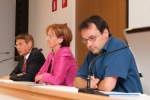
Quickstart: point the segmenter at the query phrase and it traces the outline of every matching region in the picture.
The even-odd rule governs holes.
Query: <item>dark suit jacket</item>
[[[24,58],[25,57],[21,56],[19,58],[18,64],[15,68],[11,73],[10,75],[10,79],[16,81],[30,81],[34,82],[35,75],[36,75],[44,63],[45,62],[45,58],[41,51],[40,52],[37,48],[33,48],[27,60],[26,65],[26,74],[25,74],[21,76],[17,76],[17,74],[22,73],[22,67],[24,62]]]

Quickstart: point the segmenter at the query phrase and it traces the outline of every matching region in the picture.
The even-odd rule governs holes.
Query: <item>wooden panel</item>
[[[119,12],[118,3],[119,0],[100,0],[101,2],[100,10],[99,15],[104,18],[104,19],[108,24],[110,29],[110,33],[114,36],[117,37],[118,35],[118,28],[119,24],[118,26],[119,19],[118,21],[119,16],[117,15],[119,14],[118,10]]]
[[[86,18],[87,18],[87,17],[92,15],[92,10],[93,4],[92,6],[93,0],[76,0],[76,54],[77,52],[76,56],[77,54],[76,59],[79,67],[82,63],[83,63],[84,59],[87,54],[88,51],[85,44],[82,43],[82,38],[80,32],[78,31],[78,27],[81,22]]]
[[[119,33],[117,37],[121,38],[122,40],[126,41],[124,35],[123,36],[123,31],[126,27],[126,23],[127,25],[126,21],[127,23],[126,18],[126,12],[127,8],[126,7],[126,2],[127,4],[126,0],[119,0]]]
[[[82,38],[80,32],[78,31],[78,27],[81,22],[86,18],[92,15],[98,15],[104,18],[109,25],[110,31],[113,36],[120,38],[124,40],[126,40],[125,39],[123,35],[123,31],[126,27],[126,0],[76,0],[76,51],[77,55],[76,57],[79,68],[80,67],[84,60],[87,54],[88,50],[86,46],[86,45],[81,42]]]

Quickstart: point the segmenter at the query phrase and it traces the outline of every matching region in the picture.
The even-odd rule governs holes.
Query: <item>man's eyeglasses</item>
[[[92,42],[94,42],[96,39],[100,34],[100,32],[98,35],[94,36],[89,36],[88,39],[84,39],[83,37],[82,42],[86,44],[88,41],[88,40]]]

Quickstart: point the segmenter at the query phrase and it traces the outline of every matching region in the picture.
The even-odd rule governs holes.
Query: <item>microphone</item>
[[[41,48],[37,50],[34,50],[36,51],[42,51],[44,49]],[[33,51],[33,52],[34,52],[34,51]]]
[[[95,90],[91,88],[90,87],[90,78],[91,74],[90,76],[90,70],[91,66],[94,61],[94,60],[98,58],[106,55],[111,53],[116,52],[123,49],[127,48],[130,46],[126,46],[121,48],[120,48],[112,51],[101,54],[98,55],[94,58],[92,60],[89,65],[88,70],[87,84],[87,88],[83,89],[79,89],[78,92],[87,93],[92,94],[96,94],[101,95],[108,96],[108,95],[98,91],[99,90]]]
[[[5,59],[1,61],[0,62],[0,63],[11,59],[20,57],[22,55],[18,55],[20,56],[17,56]],[[40,51],[44,50],[41,48],[40,49],[32,51],[33,52]],[[6,51],[5,53],[7,53]],[[8,51],[8,53],[9,53],[9,52]]]
[[[1,53],[0,54],[9,54],[9,52],[3,52]]]

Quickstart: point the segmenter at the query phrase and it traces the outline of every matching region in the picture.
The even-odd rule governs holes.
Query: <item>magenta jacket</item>
[[[42,74],[43,74],[42,81],[50,84],[59,85],[73,86],[73,81],[76,75],[78,69],[74,56],[73,56],[71,51],[69,47],[63,47],[58,50],[58,51],[55,55],[55,57],[53,61],[53,66],[52,64],[50,73],[47,73],[48,68],[51,60],[54,53],[53,51],[49,53],[47,58],[44,64],[40,70],[36,75],[36,76]]]

